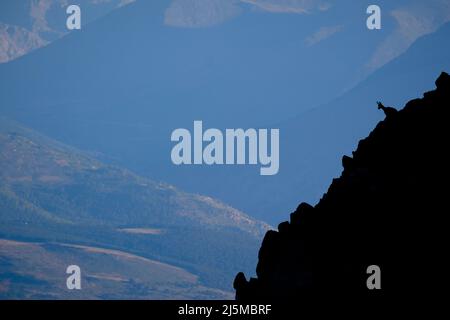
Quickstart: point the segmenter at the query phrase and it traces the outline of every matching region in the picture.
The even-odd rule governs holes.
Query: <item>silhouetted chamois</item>
[[[392,115],[397,113],[398,111],[397,109],[390,107],[385,107],[381,102],[377,101],[378,109],[382,109],[385,114],[387,118],[388,117]]]

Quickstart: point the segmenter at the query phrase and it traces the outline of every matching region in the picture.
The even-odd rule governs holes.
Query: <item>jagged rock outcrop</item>
[[[448,169],[448,143],[450,96],[450,76],[443,72],[436,81],[436,90],[425,93],[423,98],[410,101],[402,110],[390,113],[358,146],[351,156],[343,156],[343,174],[333,181],[327,192],[315,207],[302,203],[290,216],[290,222],[279,223],[278,231],[267,231],[259,253],[259,261],[256,269],[257,277],[247,281],[243,273],[237,275],[234,282],[237,300],[278,299],[290,299],[313,293],[351,294],[366,295],[397,293],[410,294],[430,292],[440,286],[448,271],[446,260],[448,249],[447,197]],[[378,265],[381,271],[381,290],[368,290],[366,283],[368,277],[367,268],[371,265]]]

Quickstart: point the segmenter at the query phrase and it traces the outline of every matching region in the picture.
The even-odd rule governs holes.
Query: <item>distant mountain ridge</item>
[[[274,14],[261,11],[247,11],[223,24],[207,28],[178,28],[165,24],[164,16],[170,1],[139,1],[124,7],[70,35],[22,58],[0,66],[0,113],[64,143],[101,155],[103,162],[118,164],[146,177],[167,182],[193,193],[205,194],[221,200],[259,219],[272,223],[278,222],[280,212],[290,211],[301,196],[304,201],[316,202],[325,191],[328,180],[339,173],[338,161],[341,154],[352,150],[354,142],[366,135],[380,117],[370,106],[382,95],[390,105],[401,105],[427,88],[436,73],[450,68],[448,38],[450,34],[448,24],[433,33],[419,39],[402,55],[338,98],[333,99],[350,86],[347,75],[355,70],[355,65],[365,65],[376,49],[379,42],[393,25],[386,23],[380,31],[368,32],[358,13],[365,14],[366,4],[347,0],[336,6],[336,19],[329,20],[323,15]],[[275,177],[259,177],[254,166],[236,167],[174,166],[170,160],[170,133],[177,128],[186,128],[199,118],[207,126],[221,129],[241,127],[280,128],[280,171]],[[344,18],[351,23],[330,39],[306,48],[305,39],[326,23],[338,24]],[[395,2],[385,1],[382,6],[387,9]],[[393,84],[398,84],[398,90],[390,90]],[[290,125],[302,121],[300,126]]]
[[[165,14],[171,4],[182,11],[183,18],[195,23],[188,14],[203,14],[208,19],[215,6],[229,6],[228,0],[175,2],[159,1],[139,1],[123,7],[69,35],[21,58],[0,66],[0,113],[25,125],[67,144],[104,155],[103,160],[125,167],[145,176],[170,183],[190,192],[210,195],[251,214],[269,221],[276,221],[275,206],[262,208],[257,205],[261,195],[253,192],[268,181],[253,177],[255,168],[177,167],[170,162],[170,134],[174,129],[190,126],[193,120],[203,120],[207,126],[223,129],[227,128],[272,126],[274,121],[280,121],[333,98],[354,82],[353,76],[368,60],[382,38],[374,33],[368,33],[358,14],[365,15],[365,4],[347,0],[329,9],[336,14],[301,15],[305,6],[317,13],[317,6],[303,2],[277,1],[252,1],[236,2],[236,6],[243,8],[241,14],[221,24],[205,28],[181,28],[167,22]],[[307,39],[325,25],[340,25],[345,21],[348,25],[338,29],[343,31],[330,38],[313,46],[307,44]],[[188,10],[191,4],[206,11]],[[380,35],[392,29],[387,24]],[[356,39],[364,45],[352,47]],[[326,77],[318,68],[328,71]],[[246,181],[239,180],[239,176],[246,176]],[[384,1],[387,9],[391,1]],[[284,199],[284,190],[278,195]]]
[[[312,106],[307,101],[320,102],[328,88],[340,81],[325,57],[318,67],[314,48],[307,52],[306,60],[297,60],[304,47],[303,40],[289,41],[290,24],[301,26],[302,21],[296,16],[269,15],[260,13],[244,14],[218,27],[199,29],[165,27],[162,13],[166,8],[164,3],[144,1],[129,5],[85,28],[82,32],[73,34],[21,59],[0,66],[0,113],[66,143],[102,156],[102,161],[117,164],[145,176],[170,183],[190,192],[211,195],[261,220],[273,223],[301,197],[306,201],[317,201],[325,190],[328,180],[339,172],[337,161],[342,153],[349,152],[357,140],[367,134],[380,117],[370,106],[382,95],[390,105],[400,105],[426,89],[437,72],[450,69],[450,49],[445,40],[450,34],[448,23],[437,31],[418,40],[407,52],[377,71],[349,92],[327,104],[306,112],[301,112]],[[280,128],[280,171],[275,177],[260,177],[254,166],[236,167],[174,166],[170,160],[170,133],[177,128],[187,128],[197,119],[203,120],[206,126],[220,128],[249,127]],[[272,44],[286,48],[286,58],[280,50],[269,50],[263,21],[271,26]],[[299,115],[290,120],[282,121],[282,106]],[[352,46],[345,41],[338,47],[345,51]],[[311,96],[300,103],[295,102],[306,93]],[[121,26],[115,34],[109,33],[113,25]],[[331,50],[342,38],[328,44]],[[54,65],[62,56],[65,62],[58,66]],[[389,90],[393,84],[398,84],[398,91]],[[319,67],[327,71],[326,75],[317,71]],[[348,68],[341,60],[339,68]],[[307,70],[302,65],[309,61]],[[262,22],[250,28],[255,21]],[[142,39],[142,29],[147,31]]]

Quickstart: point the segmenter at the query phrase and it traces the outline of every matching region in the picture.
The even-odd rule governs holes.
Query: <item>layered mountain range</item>
[[[315,6],[305,9],[318,14],[300,14],[304,1],[166,1],[135,1],[90,23],[47,46],[8,63],[0,65],[0,113],[52,138],[80,149],[93,151],[104,162],[126,167],[143,176],[173,184],[189,192],[204,194],[217,198],[259,219],[272,223],[279,222],[281,213],[291,210],[300,197],[305,201],[317,201],[326,189],[328,180],[339,172],[338,161],[341,154],[352,151],[355,142],[365,136],[381,116],[368,106],[379,96],[385,97],[386,103],[400,105],[427,89],[437,72],[450,69],[449,25],[441,25],[446,20],[425,10],[399,7],[399,2],[385,1],[380,3],[386,13],[382,30],[372,32],[367,30],[364,20],[368,4],[342,1],[325,11],[316,11]],[[260,177],[257,166],[174,166],[170,160],[171,134],[176,128],[190,128],[194,120],[203,120],[205,127],[224,129],[231,128],[280,128],[280,170],[276,176]],[[360,82],[362,73],[367,74],[366,65],[382,44],[400,33],[415,43],[405,46],[404,53]],[[387,12],[394,9],[409,22],[423,21],[418,28],[421,39],[409,34],[411,27],[400,25]],[[207,22],[203,19],[220,19],[220,12],[228,18],[219,24]],[[319,43],[321,30],[336,31]],[[434,30],[428,21],[441,21],[439,30]],[[84,17],[91,12],[91,7],[82,5]],[[390,54],[397,47],[397,42],[385,50]],[[438,8],[433,11],[445,13],[446,8]],[[265,9],[256,11],[254,3]],[[397,84],[397,90],[391,90],[392,84]],[[237,6],[238,14],[232,14]]]

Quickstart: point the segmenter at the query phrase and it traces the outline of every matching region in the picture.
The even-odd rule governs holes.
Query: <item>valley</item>
[[[62,243],[26,242],[0,239],[0,299],[140,299],[230,299],[234,296],[231,292],[205,287],[199,283],[198,277],[183,269],[122,251],[86,246],[71,245]],[[68,262],[82,266],[82,290],[67,290],[65,270]]]
[[[179,268],[196,277],[196,281],[184,282],[179,286],[193,288],[197,285],[226,292],[232,291],[230,280],[237,268],[244,268],[251,273],[257,256],[257,247],[266,230],[271,229],[269,225],[253,219],[241,212],[207,196],[186,193],[170,185],[146,179],[119,167],[104,164],[80,151],[51,139],[7,119],[0,117],[0,162],[2,169],[0,173],[0,238],[27,243],[38,243],[41,248],[56,243],[59,255],[67,256],[67,251],[81,251],[87,260],[79,259],[81,267],[105,254],[115,258],[137,256],[145,259]],[[9,247],[5,245],[0,252],[3,263],[0,272],[7,273],[12,257],[8,255]],[[154,298],[168,298],[170,293],[149,293]],[[23,259],[29,259],[28,264],[45,262],[33,261],[39,257],[24,255]],[[134,279],[118,273],[108,277]],[[160,276],[168,281],[175,276]],[[186,298],[193,298],[185,290]],[[95,277],[102,273],[98,270]],[[184,297],[177,294],[172,297]],[[156,264],[152,262],[152,270]]]

